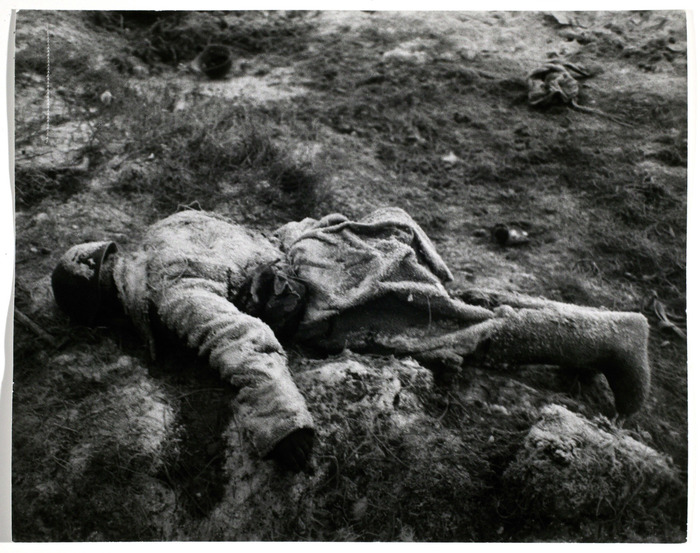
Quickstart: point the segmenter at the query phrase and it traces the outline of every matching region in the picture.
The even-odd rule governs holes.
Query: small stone
[[[111,105],[112,102],[114,97],[110,91],[106,90],[107,91],[104,91],[100,97],[100,101],[105,105],[107,106]]]
[[[468,48],[463,48],[458,51],[458,52],[460,56],[464,59],[468,61],[473,61],[477,59],[478,54],[476,50]]]
[[[367,509],[368,502],[367,497],[362,497],[356,501],[353,505],[352,510],[352,518],[355,520],[361,520],[365,516]]]
[[[35,216],[34,221],[37,224],[43,224],[49,221],[50,219],[49,215],[47,213],[41,212]]]
[[[451,165],[456,163],[456,162],[460,161],[460,159],[454,152],[450,151],[449,153],[441,158],[443,162],[447,163]]]
[[[119,369],[126,369],[130,367],[131,365],[131,358],[128,356],[120,356],[117,361],[115,366]]]

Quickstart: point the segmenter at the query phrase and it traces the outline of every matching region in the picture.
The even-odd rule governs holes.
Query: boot
[[[498,363],[519,364],[542,363],[596,370],[604,374],[614,395],[616,408],[619,414],[627,415],[639,410],[647,397],[650,383],[650,373],[647,354],[648,324],[645,317],[639,313],[612,312],[571,306],[565,308],[525,309],[516,310],[506,307],[498,308],[500,322],[490,334],[487,360]]]

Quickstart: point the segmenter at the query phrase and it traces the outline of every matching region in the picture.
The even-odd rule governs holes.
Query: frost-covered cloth
[[[340,316],[353,318],[358,331],[366,334],[367,325],[362,323],[367,310],[374,311],[370,316],[376,324],[383,315],[401,321],[401,327],[391,329],[394,340],[399,334],[414,333],[420,327],[419,338],[424,339],[446,319],[451,319],[461,326],[487,320],[495,316],[490,310],[469,305],[450,297],[443,284],[454,278],[423,230],[406,212],[398,208],[383,208],[358,221],[352,221],[336,213],[317,220],[307,218],[300,222],[289,223],[277,231],[281,244],[297,274],[308,286],[308,305],[299,330],[299,338],[311,339],[327,336],[331,327],[338,324]],[[395,310],[412,310],[401,318]]]
[[[240,391],[237,397],[239,420],[250,436],[261,457],[267,455],[277,442],[296,429],[313,427],[312,419],[288,369],[285,353],[271,329],[259,319],[239,311],[230,300],[233,293],[244,281],[247,274],[264,264],[278,261],[282,256],[281,251],[262,235],[201,212],[189,211],[173,215],[151,227],[137,252],[117,259],[114,276],[120,299],[127,313],[148,342],[155,356],[152,316],[209,359],[209,364]]]

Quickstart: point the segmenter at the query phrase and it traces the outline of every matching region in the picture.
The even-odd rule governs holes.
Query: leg
[[[487,298],[494,310],[489,312],[491,317],[480,322],[473,319],[471,324],[451,318],[428,317],[424,310],[397,300],[378,302],[348,312],[338,318],[332,331],[317,344],[332,350],[345,347],[356,351],[393,353],[400,355],[410,355],[427,364],[459,367],[468,357],[487,352],[487,361],[512,364],[542,363],[597,370],[605,375],[613,392],[618,412],[628,414],[639,409],[647,396],[650,378],[647,356],[648,324],[642,314],[613,312],[509,294],[490,293]],[[513,309],[514,304],[522,309]]]
[[[599,309],[579,306],[550,300],[540,297],[535,297],[513,292],[506,292],[480,288],[469,288],[460,291],[454,294],[461,300],[469,305],[478,306],[489,309],[494,309],[500,306],[509,306],[513,308],[548,309],[555,309],[563,311],[573,311],[580,312],[581,310],[600,311]]]
[[[396,354],[411,355],[419,361],[427,364],[457,368],[461,367],[467,358],[475,355],[487,349],[491,342],[492,337],[504,323],[505,319],[494,318],[457,330],[429,337],[405,335],[378,335],[374,338],[380,346]]]
[[[387,295],[372,302],[346,311],[334,318],[326,334],[313,340],[314,344],[330,351],[338,351],[345,348],[360,352],[375,352],[411,355],[423,360],[444,361],[447,365],[460,366],[464,357],[472,354],[483,344],[498,320],[492,311],[478,307],[469,306],[456,299],[426,304],[417,299],[409,301],[395,295]]]

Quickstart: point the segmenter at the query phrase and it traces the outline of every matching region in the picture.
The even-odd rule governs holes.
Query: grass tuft
[[[84,188],[86,184],[82,174],[69,169],[59,170],[18,167],[15,173],[15,197],[17,205],[23,208],[30,207],[37,204],[45,198],[51,198],[63,201]]]
[[[262,204],[273,221],[282,221],[294,218],[319,215],[331,198],[325,179],[324,168],[313,161],[294,154],[284,136],[286,129],[262,111],[248,106],[231,104],[219,99],[210,99],[185,111],[172,112],[155,109],[159,102],[143,106],[131,129],[134,139],[126,156],[132,161],[120,171],[114,184],[114,189],[123,192],[147,193],[153,196],[155,204],[161,214],[173,213],[180,205],[196,205],[205,210],[226,210],[226,205],[245,205],[255,202]]]
[[[135,44],[133,54],[149,63],[160,62],[175,65],[193,60],[209,44],[220,44],[227,45],[240,55],[257,55],[265,53],[280,54],[296,53],[305,50],[308,33],[313,29],[313,23],[300,12],[258,12],[254,11],[232,12],[146,12],[136,19],[130,12],[100,12],[87,14],[90,21],[109,30],[126,33]]]

